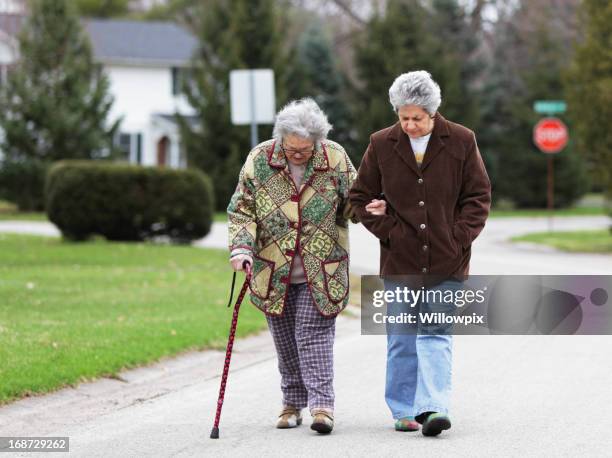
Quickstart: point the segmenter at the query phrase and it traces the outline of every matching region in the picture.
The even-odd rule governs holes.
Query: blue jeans
[[[450,404],[452,355],[452,337],[448,326],[419,326],[419,333],[414,327],[408,332],[403,332],[396,326],[387,326],[387,357],[385,398],[394,419],[413,417],[428,411],[448,413]],[[394,315],[404,312],[443,312],[451,316],[455,309],[454,303],[445,303],[430,297],[430,301],[420,300],[417,307],[412,308],[407,303],[392,303],[387,306],[387,315]],[[434,287],[428,288],[428,291],[455,291],[462,288],[462,283],[455,280],[447,280]],[[385,279],[385,289],[394,289],[398,284]]]

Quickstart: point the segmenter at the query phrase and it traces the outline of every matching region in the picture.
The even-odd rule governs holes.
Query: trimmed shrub
[[[0,166],[0,198],[16,204],[20,211],[42,211],[44,208],[44,200],[43,193],[44,189],[45,175],[48,168],[48,164],[44,162],[32,160],[25,161],[5,161]]]
[[[214,204],[212,187],[209,178],[201,172],[193,170],[180,170],[91,161],[63,161],[55,164],[48,172],[45,187],[46,208],[49,219],[61,230],[64,237],[73,240],[84,240],[97,233],[110,240],[125,241],[138,241],[165,236],[175,243],[186,243],[204,236],[209,232],[212,222]]]

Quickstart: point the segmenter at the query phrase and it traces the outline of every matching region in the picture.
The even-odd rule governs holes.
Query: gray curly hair
[[[431,115],[435,114],[441,103],[441,93],[439,85],[433,80],[429,72],[422,70],[402,74],[396,78],[389,90],[389,100],[395,112],[397,112],[401,106],[414,105],[421,107]]]
[[[282,141],[283,137],[290,135],[295,135],[303,138],[307,138],[315,142],[326,139],[328,132],[332,129],[332,125],[328,121],[327,117],[312,98],[305,98],[298,100],[292,101],[286,105],[277,113],[273,133],[273,137],[278,141]]]

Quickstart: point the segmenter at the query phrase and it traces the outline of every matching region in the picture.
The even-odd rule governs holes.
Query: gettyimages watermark
[[[504,334],[523,335],[612,335],[612,301],[608,298],[612,287],[612,276],[560,275],[556,276],[484,275],[473,275],[463,278],[459,278],[413,275],[361,276],[361,330],[364,335],[383,334],[494,335]]]

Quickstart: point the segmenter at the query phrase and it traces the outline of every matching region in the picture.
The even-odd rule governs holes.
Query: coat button
[[[427,251],[428,249],[428,245],[423,245],[422,248],[423,251]]]
[[[427,273],[428,269],[425,267],[422,268],[422,273]]]
[[[422,224],[419,226],[421,230],[425,230],[426,229],[426,225],[424,224]]]
[[[425,205],[424,201],[419,201],[418,205],[421,207],[423,207]]]
[[[423,184],[423,179],[421,178],[420,177],[417,181],[418,184]]]
[[[298,225],[298,223],[296,222],[291,221],[290,223],[290,227],[294,229],[297,229]]]

